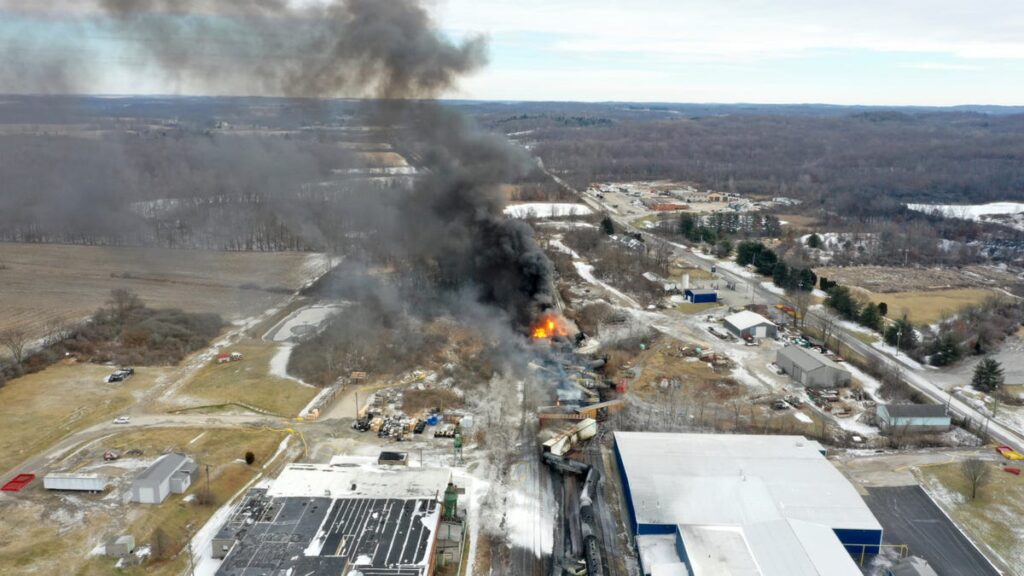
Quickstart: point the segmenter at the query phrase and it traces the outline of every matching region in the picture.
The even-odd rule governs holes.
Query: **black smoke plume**
[[[136,45],[135,70],[150,77],[157,75],[181,92],[284,96],[315,104],[334,97],[364,97],[376,101],[364,122],[384,127],[417,145],[419,174],[410,192],[351,203],[356,215],[339,216],[333,221],[373,222],[375,238],[397,262],[427,271],[433,285],[461,295],[470,286],[479,301],[496,305],[522,326],[551,303],[551,265],[537,245],[527,224],[504,217],[501,185],[527,174],[535,166],[528,154],[497,137],[483,133],[451,109],[423,99],[439,97],[452,89],[460,78],[486,63],[485,40],[477,37],[456,44],[441,35],[420,3],[413,0],[342,0],[298,8],[282,0],[100,0],[92,8],[99,9],[76,27],[84,36],[97,30]],[[271,228],[287,225],[298,228],[305,242],[294,246],[316,246],[332,235],[331,218],[289,200],[290,190],[269,189],[267,182],[289,185],[269,178],[238,179],[220,175],[209,179],[209,198],[251,194],[275,211]],[[95,66],[83,65],[79,53],[50,53],[43,68],[17,62],[19,52],[10,53],[6,69],[19,71],[18,88],[12,88],[12,78],[0,75],[0,82],[11,91],[24,91],[24,86],[40,86],[42,90],[89,91],[90,78],[99,72]],[[132,160],[131,144],[122,147],[126,158],[122,172],[81,179],[72,174],[49,176],[60,181],[52,204],[32,204],[35,213],[60,212],[62,227],[73,216],[55,208],[78,205],[84,194],[96,195],[105,182],[152,189],[153,175],[162,171]],[[244,148],[223,154],[225,170],[247,170],[247,162],[262,164],[255,174],[266,170],[268,158],[282,171],[293,170],[315,180],[323,175],[317,158],[303,158],[299,147],[268,155],[255,149],[250,157]],[[210,136],[204,147],[235,146],[236,142]],[[90,183],[91,191],[76,188],[76,180]],[[204,162],[186,161],[189,168]]]

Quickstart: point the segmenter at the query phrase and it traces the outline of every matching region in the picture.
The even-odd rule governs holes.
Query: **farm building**
[[[780,576],[858,576],[862,573],[851,555],[877,554],[882,540],[882,528],[855,489],[825,457],[822,445],[799,436],[778,436],[615,432],[614,445],[626,500],[627,517],[645,574],[662,574]]]
[[[771,338],[776,336],[777,332],[777,326],[772,322],[766,318],[754,312],[745,310],[726,317],[724,320],[725,327],[733,333],[741,338]]]
[[[212,557],[223,559],[216,573],[220,576],[241,576],[256,574],[363,574],[407,576],[428,576],[433,573],[436,553],[444,544],[454,558],[461,558],[460,544],[445,541],[451,533],[461,537],[461,530],[442,533],[442,507],[448,505],[448,500],[442,500],[450,486],[451,471],[425,468],[408,469],[391,467],[386,470],[372,468],[368,461],[359,465],[291,464],[268,487],[251,489],[212,540]],[[456,497],[452,504],[451,520],[455,521]]]
[[[84,491],[89,492],[101,492],[105,490],[109,482],[107,477],[99,474],[85,473],[50,473],[43,477],[44,489],[53,490]]]
[[[821,387],[828,388],[845,386],[849,384],[851,377],[850,372],[843,367],[822,354],[808,350],[798,346],[791,345],[779,350],[776,357],[776,363],[783,372],[789,375],[793,379],[807,387]]]
[[[717,302],[718,296],[717,291],[713,290],[692,289],[688,288],[684,291],[685,298],[688,302],[695,303],[713,303]]]
[[[133,482],[130,489],[131,501],[139,503],[160,504],[170,493],[183,494],[198,476],[198,467],[194,460],[183,454],[177,453],[169,453],[159,458],[136,478]]]
[[[876,414],[879,426],[883,430],[891,430],[895,429],[912,433],[919,432],[947,432],[951,425],[951,418],[947,413],[945,406],[930,404],[882,404],[877,407]]]

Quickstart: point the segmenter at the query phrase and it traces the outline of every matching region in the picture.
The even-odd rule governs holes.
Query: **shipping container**
[[[105,490],[109,482],[107,477],[99,474],[51,473],[43,477],[44,488],[50,490],[59,490],[101,492]]]

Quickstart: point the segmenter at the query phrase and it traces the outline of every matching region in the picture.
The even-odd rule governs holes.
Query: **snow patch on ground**
[[[763,288],[769,292],[780,296],[784,296],[787,294],[783,288],[777,286],[772,282],[761,282],[760,284],[762,288]]]
[[[1017,229],[1024,230],[1024,203],[1010,202],[993,202],[993,203],[969,205],[907,204],[907,208],[914,211],[928,213],[938,213],[946,217],[978,221],[1002,223]]]
[[[594,266],[581,261],[574,261],[573,264],[581,278],[589,283],[597,285],[609,292],[613,294],[621,300],[634,308],[641,308],[640,304],[635,300],[629,296],[606,283],[597,279],[593,273]]]
[[[736,275],[747,278],[757,278],[758,275],[742,266],[734,262],[730,261],[719,260],[716,264],[720,267],[731,272]]]
[[[592,211],[587,205],[576,203],[524,203],[505,206],[504,213],[512,218],[545,218],[579,216],[591,215]]]
[[[270,361],[270,366],[269,370],[270,374],[277,377],[294,381],[308,387],[314,387],[296,377],[290,375],[287,370],[293,348],[293,344],[285,344],[280,346]]]
[[[558,251],[569,255],[575,259],[579,259],[579,255],[573,250],[564,244],[560,236],[551,239],[548,245]]]
[[[276,342],[291,342],[315,332],[322,324],[332,316],[339,313],[346,308],[348,304],[318,304],[302,308],[294,312],[268,331],[264,339]]]
[[[813,423],[813,419],[812,419],[806,414],[800,411],[794,411],[793,416],[798,420],[804,423],[810,424]]]

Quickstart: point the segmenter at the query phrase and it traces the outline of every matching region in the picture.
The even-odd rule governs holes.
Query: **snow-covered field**
[[[974,205],[947,205],[925,204],[907,204],[907,208],[914,211],[930,213],[939,213],[947,217],[979,221],[1002,223],[1020,230],[1024,230],[1024,203],[1012,202],[993,202],[993,203]]]
[[[506,206],[503,212],[507,215],[516,218],[546,218],[590,215],[592,212],[590,208],[584,204],[574,203],[523,203]]]

